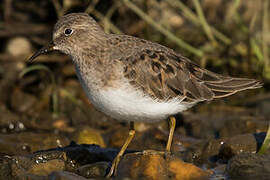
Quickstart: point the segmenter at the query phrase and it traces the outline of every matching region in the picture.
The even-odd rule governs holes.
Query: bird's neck
[[[100,88],[116,86],[117,82],[121,75],[119,68],[117,68],[118,64],[118,63],[111,60],[110,61],[110,56],[109,49],[105,48],[101,50],[101,47],[94,47],[90,48],[81,50],[84,52],[76,52],[79,53],[72,56],[73,62],[74,63],[77,75],[82,83],[90,89],[99,87]]]

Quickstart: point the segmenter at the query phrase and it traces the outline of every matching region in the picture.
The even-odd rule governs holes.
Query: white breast
[[[169,115],[173,115],[183,111],[192,106],[191,104],[180,103],[182,101],[176,98],[168,101],[160,102],[149,97],[143,96],[142,92],[139,92],[134,89],[123,87],[119,89],[104,90],[92,91],[87,93],[90,100],[93,105],[98,109],[106,114],[111,117],[115,119],[126,121],[133,121],[152,122],[156,122],[161,120],[165,120]]]
[[[142,91],[139,91],[130,86],[128,82],[123,82],[121,87],[115,88],[104,88],[106,89],[96,87],[95,82],[88,78],[78,75],[81,73],[78,67],[76,67],[77,74],[80,81],[84,90],[92,104],[100,111],[113,118],[118,120],[127,121],[155,122],[165,120],[168,116],[176,114],[185,110],[193,106],[195,104],[188,104],[181,101],[183,100],[176,98],[166,101],[159,101],[152,98],[146,95],[144,95]]]

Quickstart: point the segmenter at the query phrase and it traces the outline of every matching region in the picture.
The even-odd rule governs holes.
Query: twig
[[[120,29],[119,29],[106,17],[98,11],[95,8],[96,4],[100,1],[98,0],[93,0],[88,6],[85,11],[85,12],[89,14],[90,13],[92,13],[95,17],[104,22],[105,22],[104,25],[105,27],[104,28],[107,29],[106,27],[107,27],[114,33],[117,34],[123,34]],[[110,30],[106,30],[107,33]]]
[[[260,63],[263,64],[264,62],[263,53],[259,45],[261,43],[257,43],[256,39],[252,37],[251,36],[250,41],[251,48],[253,52],[257,58]]]
[[[240,5],[241,0],[234,0],[231,4],[229,8],[228,9],[227,14],[226,12],[225,22],[228,22],[233,19],[234,15],[236,14],[238,9]]]
[[[268,43],[267,39],[268,41],[267,34],[269,33],[268,28],[268,19],[269,21],[268,12],[269,4],[269,0],[264,0],[263,7],[263,15],[262,19],[263,17],[262,30],[262,48],[264,60],[264,66],[267,67],[269,66],[269,62],[268,49]]]
[[[203,51],[200,50],[195,48],[187,43],[181,39],[177,37],[171,32],[166,29],[159,24],[154,21],[151,17],[146,14],[134,4],[131,1],[127,0],[122,0],[122,2],[139,16],[145,21],[155,28],[167,37],[172,41],[176,43],[177,45],[198,56],[201,57],[204,55]]]
[[[119,3],[117,2],[113,4],[113,5],[107,12],[104,19],[104,28],[105,32],[107,32],[108,34],[110,27],[110,20],[112,16],[115,11],[119,6]]]
[[[123,34],[120,29],[117,28],[111,21],[107,19],[108,20],[106,20],[109,25],[110,28],[113,33],[118,34]],[[105,15],[103,15],[98,11],[94,9],[92,12],[92,14],[96,16],[96,17],[102,21],[105,21],[103,20],[107,18],[103,16]]]
[[[208,24],[205,17],[202,9],[200,4],[198,0],[193,0],[194,5],[199,18],[201,24],[208,38],[212,43],[215,47],[217,44],[217,43],[212,33],[211,29]]]
[[[90,13],[94,10],[96,5],[99,1],[100,0],[89,0],[90,2],[88,6],[85,11],[86,13]]]

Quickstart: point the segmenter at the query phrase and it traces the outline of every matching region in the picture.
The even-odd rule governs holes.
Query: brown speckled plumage
[[[162,100],[178,97],[183,98],[187,102],[196,102],[229,96],[237,92],[247,89],[252,89],[261,87],[261,83],[255,80],[243,78],[234,78],[217,74],[201,68],[186,58],[176,53],[172,50],[156,43],[149,42],[149,41],[125,35],[105,34],[96,22],[86,14],[81,13],[79,14],[70,14],[64,17],[56,24],[54,32],[59,32],[59,29],[67,27],[77,26],[80,35],[72,41],[64,41],[66,47],[66,43],[72,43],[71,48],[76,49],[84,63],[77,63],[78,65],[83,64],[97,72],[100,68],[102,86],[107,86],[115,84],[114,80],[120,78],[119,76],[123,76],[129,80],[130,84],[136,88],[141,90],[146,94],[154,98]],[[113,70],[113,66],[122,68],[123,75],[118,73]],[[79,30],[81,28],[87,28],[88,32],[87,39],[83,36],[84,30]],[[78,44],[83,44],[79,47],[73,47]],[[89,70],[85,72],[92,73]],[[82,42],[86,42],[85,46]],[[90,57],[82,58],[84,56]]]
[[[158,44],[152,44],[155,48],[149,47],[143,48],[136,54],[121,60],[124,65],[124,76],[129,79],[131,84],[135,87],[138,87],[146,93],[158,99],[168,99],[177,97],[184,98],[184,101],[189,102],[195,102],[214,99],[228,96],[243,90],[257,88],[261,87],[261,83],[256,80],[241,78],[234,78],[217,74],[201,68],[186,58],[176,53],[169,49],[159,48]]]
[[[72,56],[76,69],[87,76],[89,83],[95,84],[101,88],[117,88],[119,80],[125,78],[129,82],[131,86],[141,91],[154,99],[163,100],[167,100],[178,97],[184,101],[182,102],[195,103],[201,101],[224,97],[228,96],[240,91],[248,89],[252,89],[261,87],[261,83],[256,80],[243,78],[235,78],[219,75],[202,68],[181,55],[166,47],[149,41],[125,35],[106,34],[93,18],[84,13],[73,13],[62,17],[55,26],[53,37],[55,48]],[[73,34],[66,38],[62,31],[67,28],[73,28]]]

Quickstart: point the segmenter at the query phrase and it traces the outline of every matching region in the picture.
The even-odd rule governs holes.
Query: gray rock
[[[235,156],[231,159],[227,165],[226,170],[229,176],[232,180],[269,180],[270,178],[270,156],[248,153],[243,153]]]

